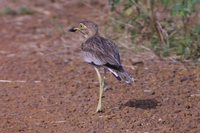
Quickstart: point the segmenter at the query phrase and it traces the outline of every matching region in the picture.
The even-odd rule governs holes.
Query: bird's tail
[[[125,81],[126,83],[131,84],[134,82],[134,78],[124,69],[120,70],[122,71],[118,71],[111,69],[108,70],[119,80]]]

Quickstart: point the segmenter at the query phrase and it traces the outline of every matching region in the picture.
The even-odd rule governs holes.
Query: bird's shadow
[[[157,107],[158,106],[160,106],[160,102],[154,99],[140,99],[142,100],[132,99],[134,100],[130,100],[125,103],[124,106],[126,106],[134,108],[149,109],[153,109]]]

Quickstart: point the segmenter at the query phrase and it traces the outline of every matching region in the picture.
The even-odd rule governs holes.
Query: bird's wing
[[[82,50],[84,54],[85,61],[91,63],[92,63],[96,65],[103,65],[113,69],[122,69],[119,53],[118,49],[114,42],[110,40],[99,36],[96,36],[89,39],[84,43],[82,45]]]

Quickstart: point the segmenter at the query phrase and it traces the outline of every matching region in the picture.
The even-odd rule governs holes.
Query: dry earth
[[[0,5],[1,12],[7,6],[17,9],[22,6],[26,5],[34,11],[34,15],[16,15],[14,16],[5,14],[0,16],[0,102],[0,132],[5,133],[106,133],[200,133],[200,67],[173,61],[168,61],[160,60],[149,53],[134,54],[130,49],[121,49],[121,54],[123,62],[129,71],[134,76],[137,81],[131,86],[118,81],[109,73],[107,79],[108,89],[105,91],[103,100],[104,112],[96,114],[95,111],[98,98],[98,84],[96,74],[92,67],[82,62],[79,56],[80,46],[78,36],[64,31],[80,20],[85,18],[94,20],[101,26],[107,23],[107,16],[101,16],[99,11],[106,12],[105,3],[93,2],[82,3],[77,0],[45,0],[41,1],[37,0],[32,1],[20,0],[1,0]],[[134,64],[134,60],[139,60],[144,63],[139,64]]]

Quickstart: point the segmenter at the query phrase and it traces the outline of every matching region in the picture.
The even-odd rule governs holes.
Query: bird
[[[99,95],[98,104],[96,110],[96,112],[102,112],[102,98],[105,85],[105,75],[106,71],[108,71],[112,73],[116,79],[121,80],[119,81],[124,81],[129,84],[131,84],[134,82],[134,78],[130,75],[124,67],[121,62],[119,51],[119,50],[115,42],[110,39],[104,37],[100,35],[99,31],[98,26],[95,22],[88,20],[84,20],[79,23],[78,26],[70,28],[69,31],[72,32],[80,33],[83,38],[81,46],[81,51],[84,62],[90,64],[95,67],[94,68],[97,74],[99,82]],[[102,74],[100,71],[101,67],[104,70]]]

